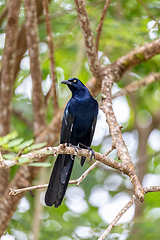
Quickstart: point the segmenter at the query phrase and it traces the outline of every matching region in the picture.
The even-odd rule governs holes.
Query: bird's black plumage
[[[89,91],[85,86],[78,78],[73,78],[62,82],[63,84],[67,84],[72,93],[72,97],[68,102],[65,109],[62,122],[60,142],[61,144],[64,143],[71,144],[71,145],[83,147],[83,145],[90,147],[94,133],[98,112],[98,104],[96,100],[92,97]],[[54,204],[57,208],[61,203],[66,191],[72,170],[75,157],[70,155],[64,154],[59,154],[57,158],[51,175],[49,185],[45,197],[45,202],[47,206],[51,206]],[[83,166],[86,157],[81,157],[81,166]]]

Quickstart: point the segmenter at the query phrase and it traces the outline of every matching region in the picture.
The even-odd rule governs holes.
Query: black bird
[[[75,78],[70,78],[72,79],[60,82],[68,86],[72,93],[72,97],[68,102],[64,111],[61,130],[60,143],[67,143],[68,147],[70,145],[89,148],[88,149],[94,151],[90,147],[94,133],[98,112],[98,104],[96,100],[92,97],[89,91],[85,86],[79,79]],[[75,156],[64,154],[59,154],[57,158],[51,175],[49,184],[46,193],[45,198],[45,202],[47,206],[51,206],[54,204],[56,208],[60,205],[64,197],[68,184],[72,170]],[[83,166],[86,157],[81,157],[81,166]]]

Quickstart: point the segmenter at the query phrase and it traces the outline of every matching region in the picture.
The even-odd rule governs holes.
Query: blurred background
[[[97,239],[131,197],[133,193],[133,188],[128,177],[115,170],[101,164],[93,170],[81,184],[77,187],[73,185],[68,187],[64,201],[58,209],[46,207],[44,203],[45,190],[38,190],[27,194],[21,200],[12,218],[6,233],[1,239],[6,240],[40,240],[44,239],[51,240]],[[123,126],[122,134],[140,180],[144,186],[160,185],[160,128],[160,111],[159,107],[160,101],[160,84],[158,81],[150,85],[142,88],[131,94],[113,99],[113,107],[119,124]],[[100,62],[105,66],[116,60],[138,46],[158,38],[160,33],[159,22],[160,1],[151,0],[119,1],[113,0],[110,5],[103,26],[98,55]],[[60,81],[73,77],[77,77],[85,84],[92,76],[87,62],[83,40],[73,0],[55,0],[50,2],[49,6],[52,28],[52,33],[54,41],[58,100],[59,106],[63,109],[70,96],[70,91],[65,86],[61,86]],[[132,240],[136,239],[159,240],[160,218],[160,193],[148,193],[145,197],[145,201],[143,205],[138,202],[129,209],[106,239]],[[26,140],[33,139],[32,84],[28,51],[25,51],[18,69],[14,85],[14,92],[12,100],[13,110],[11,121],[11,131],[16,130],[19,138]],[[140,64],[126,72],[122,79],[113,85],[113,94],[128,84],[140,80],[150,73],[159,71],[160,56],[157,55],[145,63]],[[40,59],[43,78],[42,85],[43,95],[47,96],[51,83],[48,47],[45,23],[43,13],[39,18],[39,45]],[[98,152],[105,153],[110,147],[112,142],[103,112],[100,110],[93,142],[93,149]],[[96,31],[105,2],[101,0],[87,0],[86,5],[94,36],[96,38]],[[0,0],[0,58],[1,60],[5,42],[7,17],[2,18],[8,1]],[[47,160],[50,167],[43,167],[33,184],[42,184],[48,182],[52,166],[55,158],[50,156]],[[77,156],[71,179],[77,179],[92,163],[88,161],[81,167]],[[46,112],[47,124],[51,122],[53,115],[52,101],[49,97]],[[22,1],[20,9],[19,27],[22,27],[25,19],[24,6]],[[11,179],[13,179],[19,166],[13,166],[11,170]],[[108,157],[118,160],[115,149]],[[95,97],[99,102],[101,97],[100,93]]]

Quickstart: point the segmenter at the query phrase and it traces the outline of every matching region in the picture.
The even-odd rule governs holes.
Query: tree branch
[[[8,11],[8,6],[5,6],[2,11],[0,17],[0,27],[1,27],[3,20],[6,16]]]
[[[100,71],[100,67],[102,71],[102,68],[99,64],[97,58],[94,42],[89,20],[84,1],[82,0],[79,1],[75,0],[75,3],[78,16],[85,44],[86,51],[89,64],[93,75],[99,79],[100,77],[102,81],[102,104],[101,108],[106,115],[106,119],[109,126],[110,133],[112,137],[112,141],[114,146],[117,150],[118,156],[121,161],[125,167],[129,166],[130,172],[129,170],[129,175],[130,179],[134,186],[136,197],[137,195],[142,203],[144,200],[144,195],[142,187],[137,176],[132,162],[128,152],[127,146],[126,146],[121,134],[121,129],[117,122],[116,118],[114,114],[112,106],[112,102],[111,91],[113,82],[115,79],[115,68],[113,73],[113,66],[119,66],[117,62],[113,63],[115,64],[106,69],[104,67],[102,72]],[[151,52],[149,50],[148,54]],[[98,70],[98,74],[96,74]],[[146,54],[146,52],[143,53]]]
[[[84,40],[87,57],[90,68],[94,77],[95,77],[97,81],[100,81],[100,75],[101,71],[100,70],[100,66],[98,62],[97,54],[96,53],[96,49],[91,28],[89,18],[86,9],[84,0],[74,0],[78,17],[82,32],[82,33]]]
[[[26,36],[25,23],[23,23],[20,29],[18,36],[17,48],[16,53],[16,62],[15,69],[14,80],[15,80],[17,75],[19,71],[20,65],[21,59],[22,61],[23,56],[27,49]],[[39,24],[40,22],[39,17],[41,16],[43,8],[42,10],[42,4],[41,0],[35,0],[37,11],[37,19]]]
[[[11,103],[13,91],[13,79],[15,63],[15,53],[17,41],[18,31],[18,22],[19,18],[20,0],[14,1],[15,0],[10,0],[8,3],[7,8],[4,9],[4,16],[7,12],[8,14],[6,33],[5,44],[3,52],[1,64],[0,83],[0,136],[3,136],[9,133],[10,129],[11,113]],[[6,170],[0,171],[0,198],[4,193],[9,183],[9,169],[4,169]]]
[[[10,126],[11,108],[11,102],[13,90],[13,79],[15,63],[15,53],[17,41],[18,31],[18,20],[19,18],[20,0],[16,1],[12,0],[8,2],[8,16],[6,32],[6,37],[5,44],[3,52],[1,69],[0,96],[1,96],[0,101],[0,136],[3,136],[9,133]]]
[[[156,19],[152,13],[147,7],[143,1],[144,0],[138,0],[138,1],[143,7],[146,11],[149,17],[155,21],[156,21]]]
[[[10,190],[9,195],[10,195],[14,196],[18,194],[23,193],[34,190],[38,189],[47,188],[48,186],[48,184],[44,184],[42,185],[38,185],[24,188],[20,189],[14,189],[10,188]]]
[[[10,188],[9,196],[10,195],[15,195],[29,191],[30,191],[38,189],[47,188],[48,186],[48,184],[41,184],[43,185],[38,185],[24,188],[18,189],[14,189]],[[79,185],[86,177],[99,163],[99,161],[97,161],[91,165],[78,179],[72,180],[69,181],[69,184],[76,184],[78,187]]]
[[[45,110],[43,94],[41,85],[42,79],[42,75],[40,67],[39,50],[38,43],[39,45],[38,28],[36,7],[36,5],[34,0],[24,0],[25,12],[26,18],[25,22],[26,34],[26,38],[29,52],[30,62],[30,67],[32,80],[33,90],[33,94],[32,99],[33,97],[34,127],[34,134],[36,135],[45,128],[46,124],[45,119]]]
[[[43,4],[45,19],[46,26],[47,32],[47,37],[49,49],[50,66],[51,77],[52,81],[52,88],[53,104],[54,110],[57,111],[58,107],[58,103],[56,89],[56,71],[54,55],[54,49],[52,33],[50,18],[49,13],[48,4],[48,0],[42,0]]]
[[[112,78],[114,82],[118,82],[121,78],[124,73],[129,69],[143,62],[145,62],[149,60],[151,58],[160,53],[160,38],[157,39],[149,43],[146,43],[142,46],[136,48],[124,56],[121,57],[116,61],[108,66],[107,66],[106,70],[110,72],[111,75],[112,73]]]
[[[130,207],[134,204],[136,200],[136,196],[134,194],[131,199],[129,201],[121,210],[114,219],[111,223],[103,233],[98,240],[104,240],[107,236],[108,234],[113,228],[119,220]],[[160,186],[152,186],[148,187],[144,187],[143,190],[145,194],[151,192],[156,192],[160,191]]]
[[[78,186],[95,167],[98,166],[99,162],[100,163],[98,160],[90,166],[78,179],[74,180],[70,180],[69,183],[70,184],[76,184]],[[25,188],[19,189],[14,189],[10,188],[9,196],[10,195],[16,195],[20,193],[33,190],[37,189],[46,188],[48,187],[48,184],[42,184],[44,185],[39,185]],[[115,148],[112,145],[110,149],[108,149],[108,151],[103,155],[106,156]],[[3,157],[1,155],[1,160],[4,161]],[[76,152],[75,150],[76,154],[78,154],[77,151]],[[45,149],[44,151],[46,151]]]
[[[136,200],[136,196],[134,195],[133,195],[129,202],[124,206],[114,219],[111,223],[103,233],[98,240],[104,240],[108,234],[113,228],[119,220],[129,208],[133,205]]]
[[[98,240],[104,240],[107,236],[109,233],[117,223],[119,220],[131,206],[135,203],[136,199],[136,197],[134,194],[131,199],[129,201],[121,210],[114,219],[103,233]],[[29,191],[45,188],[49,187],[48,186],[48,184],[41,184],[43,185],[38,185],[25,188],[19,189],[14,189],[10,188],[9,196],[10,195],[16,196],[15,195]],[[144,187],[143,189],[145,194],[151,192],[156,192],[160,191],[160,186],[152,186],[148,187]],[[81,177],[75,180],[71,180],[70,179],[69,184],[73,184],[77,183],[77,187],[79,184],[79,179],[83,178],[83,174]]]
[[[119,91],[112,95],[112,99],[113,99],[120,96],[126,95],[137,90],[142,87],[146,86],[156,81],[160,80],[160,73],[150,73],[149,75],[139,81],[132,83],[128,85]]]
[[[123,165],[129,168],[130,169],[129,176],[131,181],[134,186],[136,195],[140,200],[142,203],[144,200],[144,195],[142,187],[137,176],[132,162],[126,145],[122,137],[121,130],[121,128],[117,122],[116,118],[113,111],[112,102],[111,92],[112,84],[112,75],[106,73],[106,77],[104,79],[102,83],[102,93],[101,108],[104,112],[106,115],[106,120],[109,126],[109,130],[112,137],[112,143],[115,147],[117,150],[118,158],[122,161]]]
[[[22,159],[24,157],[30,159],[30,160],[32,159],[43,158],[50,155],[63,154],[67,154],[80,156],[84,156],[90,158],[91,158],[91,153],[86,149],[76,149],[76,151],[74,147],[69,147],[64,144],[60,144],[59,146],[55,147],[46,147],[36,151],[21,155]],[[119,162],[111,159],[105,155],[95,152],[95,160],[97,160],[111,167],[121,171],[127,174],[128,171],[126,167],[123,167],[122,163]],[[5,167],[11,167],[11,161],[9,160],[5,160],[5,162],[1,164],[0,168]],[[15,164],[12,163],[12,166],[17,164],[17,160],[18,162],[17,158],[16,160],[12,160]]]
[[[103,10],[102,13],[101,17],[100,22],[97,29],[96,28],[97,33],[96,42],[96,52],[98,52],[99,45],[100,35],[101,37],[102,26],[103,22],[109,6],[111,1],[112,0],[106,0],[106,2]]]

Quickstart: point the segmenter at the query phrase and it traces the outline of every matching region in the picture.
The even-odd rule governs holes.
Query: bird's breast
[[[97,117],[98,111],[97,107],[97,103],[92,97],[92,101],[88,101],[84,100],[76,101],[71,104],[70,111],[71,115],[74,116],[75,120],[74,121],[74,130],[78,132],[86,132],[90,129],[92,121],[93,120],[96,115]]]

